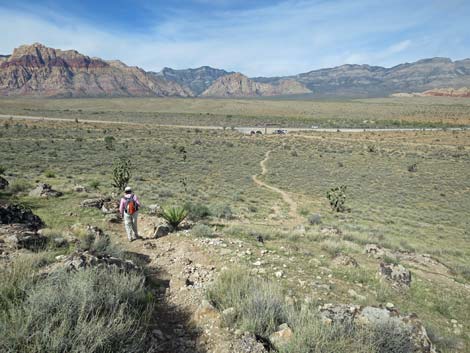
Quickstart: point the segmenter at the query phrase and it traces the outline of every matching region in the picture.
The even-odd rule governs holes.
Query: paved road
[[[280,129],[289,132],[343,132],[348,133],[371,132],[396,132],[419,131],[459,131],[470,130],[470,127],[462,128],[365,128],[293,128],[271,127],[267,128],[261,127],[235,127],[236,130],[242,133],[248,134],[252,131],[260,131],[264,134],[273,134],[274,131]],[[74,119],[33,116],[11,115],[0,114],[0,119],[47,121],[73,122]],[[148,123],[144,123],[121,121],[95,120],[81,119],[80,123],[107,124],[132,125],[143,126],[148,126]],[[185,128],[183,129],[194,128],[212,130],[221,130],[225,128],[218,126],[181,125],[162,124],[152,124],[153,126],[157,126],[175,128]]]

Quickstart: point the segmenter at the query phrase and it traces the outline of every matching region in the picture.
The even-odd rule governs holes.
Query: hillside
[[[430,58],[411,63],[402,64],[389,68],[377,66],[361,65],[344,65],[332,68],[311,71],[288,77],[302,83],[319,96],[379,97],[385,96],[397,92],[420,92],[436,88],[451,87],[458,88],[470,85],[470,59],[458,61],[453,61],[447,58]],[[287,77],[265,78],[260,77],[253,80],[264,83],[275,83]]]
[[[199,95],[211,86],[213,82],[219,78],[233,73],[234,72],[228,72],[224,70],[214,68],[207,66],[203,66],[199,68],[178,70],[169,68],[165,68],[161,71],[157,73],[152,73],[157,77],[161,77],[169,81],[175,82],[189,88],[195,95]]]
[[[121,97],[134,96],[139,97],[168,96],[189,97],[193,96],[216,97],[252,97],[298,95],[309,97],[385,97],[395,93],[406,93],[421,92],[443,88],[453,90],[470,86],[470,59],[454,61],[447,58],[437,58],[425,59],[388,68],[365,65],[346,65],[312,71],[291,76],[279,77],[261,77],[249,78],[240,73],[235,73],[206,66],[193,69],[177,70],[166,68],[159,72],[147,72],[137,67],[131,67],[117,60],[108,61],[97,58],[91,58],[76,51],[49,48],[41,44],[36,43],[32,45],[24,45],[14,50],[13,55],[0,55],[0,96],[86,97]]]
[[[217,97],[247,97],[270,96],[276,96],[311,93],[311,91],[295,80],[280,80],[274,84],[257,82],[239,73],[235,73],[229,75],[223,76],[218,79],[206,90],[202,94],[202,96]]]
[[[8,57],[3,57],[0,61],[0,96],[35,96],[84,97],[111,96],[180,96],[184,97],[191,96],[191,92],[178,84],[150,75],[140,68],[128,66],[118,61],[107,61],[97,58],[91,58],[72,50],[64,51],[47,47],[41,44],[36,43],[32,45],[25,45],[15,49],[12,55]]]

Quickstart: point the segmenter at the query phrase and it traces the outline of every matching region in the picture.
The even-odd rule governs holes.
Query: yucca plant
[[[174,206],[170,207],[164,208],[162,210],[162,216],[172,227],[176,229],[181,222],[187,217],[188,213],[188,211],[184,208],[180,206]]]

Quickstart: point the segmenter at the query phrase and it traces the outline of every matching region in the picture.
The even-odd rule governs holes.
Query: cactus
[[[131,167],[132,167],[130,159],[126,159],[125,157],[121,157],[119,160],[115,161],[113,171],[113,181],[112,186],[116,188],[122,192],[128,184],[131,177]]]
[[[346,196],[346,190],[347,186],[343,185],[341,185],[341,186],[333,188],[328,191],[326,195],[329,201],[331,207],[333,211],[339,212],[343,212],[347,210],[345,206]]]

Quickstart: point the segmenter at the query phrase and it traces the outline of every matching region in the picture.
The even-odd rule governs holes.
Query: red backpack
[[[126,198],[125,208],[125,212],[130,215],[133,215],[138,209],[138,205],[133,194],[130,196],[132,197]]]

